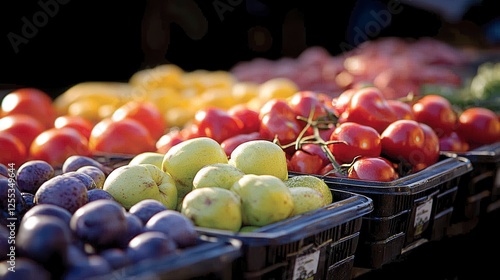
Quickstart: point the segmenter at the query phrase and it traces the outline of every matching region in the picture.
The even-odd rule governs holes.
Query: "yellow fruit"
[[[193,188],[214,187],[218,187],[226,189],[230,189],[233,184],[241,178],[245,174],[240,170],[233,166],[227,163],[217,163],[204,166],[204,167],[199,170],[194,178],[193,183]]]
[[[236,193],[241,199],[241,209],[243,225],[259,226],[263,226],[283,220],[289,217],[292,212],[294,207],[293,200],[290,190],[281,179],[270,175],[260,175],[246,174],[236,182],[233,185],[230,190]]]
[[[152,164],[156,166],[161,169],[163,160],[164,154],[155,152],[144,152],[139,154],[138,154],[133,157],[128,164],[130,165],[134,165],[146,163]]]
[[[242,171],[246,174],[265,175],[271,175],[283,180],[288,179],[288,173],[286,155],[282,148],[273,142],[265,140],[251,140],[238,145],[232,152],[230,156],[229,163]]]
[[[129,84],[133,86],[138,87],[147,91],[158,88],[168,87],[173,88],[181,88],[181,78],[184,72],[181,68],[175,65],[171,64],[164,64],[166,65],[161,65],[151,68],[140,70],[133,74],[129,80]]]
[[[238,82],[233,85],[232,90],[232,95],[235,100],[236,103],[245,103],[256,97],[258,97],[259,93],[259,86],[257,83],[247,82]]]
[[[266,101],[275,98],[281,98],[286,99],[294,94],[299,91],[298,86],[292,80],[285,78],[274,78],[267,81],[260,85],[259,90],[259,98]]]
[[[223,109],[228,109],[236,103],[231,93],[231,90],[224,88],[209,88],[202,92],[199,97],[195,100],[198,105],[196,107],[199,109],[203,109],[209,107],[215,107]]]
[[[322,179],[312,175],[300,175],[298,176],[294,176],[287,179],[285,183],[289,188],[302,187],[306,187],[314,189],[320,192],[324,200],[324,204],[327,205],[332,203],[333,199],[331,191],[327,184]]]
[[[206,165],[218,163],[227,163],[228,160],[223,148],[214,139],[206,137],[199,137],[186,140],[170,148],[164,156],[162,164],[162,170],[170,174],[175,180],[178,191],[178,197],[180,202],[186,194],[193,190],[193,180],[197,172]]]
[[[189,121],[193,120],[196,113],[196,109],[192,107],[175,107],[177,108],[172,108],[165,112],[164,113],[164,117],[167,124],[171,127],[184,127]]]
[[[71,87],[56,98],[55,98],[53,103],[58,113],[63,114],[67,113],[69,106],[76,102],[90,100],[101,105],[110,104],[116,105],[118,104],[122,104],[129,100],[133,91],[133,87],[127,83],[115,82],[82,82]]]
[[[301,214],[318,209],[325,206],[323,196],[318,190],[312,188],[304,187],[295,187],[290,189],[293,200],[294,208],[290,216],[295,216]]]

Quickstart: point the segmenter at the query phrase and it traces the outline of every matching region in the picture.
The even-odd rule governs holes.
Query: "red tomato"
[[[27,160],[27,151],[22,141],[18,138],[12,134],[8,132],[0,132],[0,146],[2,150],[0,154],[0,164],[4,164],[5,166],[9,166],[9,164],[13,164],[18,167],[22,164]]]
[[[239,104],[234,106],[228,110],[229,115],[233,117],[240,120],[239,124],[241,124],[240,133],[245,134],[247,133],[258,132],[260,128],[259,112],[250,108],[245,104]]]
[[[296,115],[291,107],[287,103],[285,100],[277,99],[271,99],[263,105],[259,114],[261,122],[259,133],[265,139],[273,141],[276,137],[281,145],[292,143],[295,141],[301,132],[301,126],[296,118]]]
[[[234,149],[241,144],[252,140],[262,140],[264,139],[260,134],[259,132],[254,132],[250,133],[244,134],[239,134],[226,139],[221,144],[221,146],[225,152],[228,157],[229,157]]]
[[[299,91],[293,95],[289,98],[288,103],[294,112],[296,116],[301,116],[305,118],[308,118],[312,110],[314,110],[314,114],[312,116],[312,120],[316,120],[320,117],[326,116],[328,112],[324,105],[323,101],[319,99],[318,95],[314,92],[310,91]]]
[[[374,128],[354,122],[346,122],[338,125],[331,135],[329,140],[334,141],[342,141],[342,142],[330,144],[328,147],[338,163],[351,163],[356,156],[366,156],[375,157],[380,155],[382,148],[380,135]]]
[[[44,125],[37,119],[33,117],[28,115],[18,114],[13,114],[0,118],[0,132],[8,132],[13,135],[17,137],[24,145],[27,151],[29,151],[30,146],[33,140],[41,133],[45,130]]]
[[[387,102],[388,104],[393,110],[396,114],[398,119],[407,119],[411,120],[416,118],[415,117],[411,105],[405,102],[395,99],[388,99]]]
[[[332,101],[332,105],[335,109],[337,116],[339,116],[346,111],[349,105],[351,99],[354,94],[357,90],[352,88],[344,91],[336,98],[335,97]]]
[[[29,154],[29,158],[35,160],[43,160],[54,166],[61,166],[68,157],[75,155],[91,156],[87,138],[74,129],[66,127],[61,128],[51,128],[43,132],[35,138],[30,147]]]
[[[380,157],[362,157],[357,159],[349,169],[348,172],[348,178],[355,179],[371,181],[386,182],[392,181],[399,178],[398,174],[394,168],[391,162],[384,158]]]
[[[380,90],[374,87],[367,87],[357,90],[352,96],[346,111],[343,112],[339,119],[339,123],[348,122],[353,122],[372,127],[380,133],[391,123],[397,120],[397,115],[388,104],[386,99],[383,96]]]
[[[41,122],[45,128],[49,128],[53,126],[53,123],[56,117],[56,110],[52,103],[52,100],[50,96],[42,90],[34,88],[21,88],[8,93],[3,99],[1,105],[3,116],[15,114],[23,114],[32,116]]]
[[[450,133],[454,130],[457,122],[457,117],[450,102],[445,98],[439,95],[427,95],[416,101],[412,106],[412,108],[414,115],[414,119],[418,122],[427,124],[435,131],[438,137],[441,137]]]
[[[130,118],[125,118],[120,120],[114,121],[110,118],[105,118],[96,124],[91,132],[89,139],[89,146],[92,153],[101,152],[106,153],[127,154],[131,154],[135,155],[144,152],[156,151],[155,141],[151,136],[149,132],[141,123],[134,119]]]
[[[490,109],[478,107],[475,107],[464,110],[460,115],[458,121],[457,130],[456,130],[459,135],[472,146],[476,147],[482,145],[494,143],[500,141],[500,117]]]
[[[68,127],[72,128],[76,130],[86,137],[88,139],[89,139],[91,131],[92,131],[94,125],[91,121],[87,119],[82,116],[64,115],[57,117],[55,121],[54,122],[54,127],[57,128]]]
[[[193,122],[198,128],[198,132],[200,136],[204,136],[209,137],[220,143],[227,139],[240,133],[240,129],[242,125],[240,120],[232,116],[225,110],[219,108],[211,107],[209,108],[202,109],[196,112],[194,121]]]
[[[160,138],[156,143],[156,149],[158,153],[162,153],[164,154],[172,147],[186,140],[182,134],[181,130],[177,129],[173,129],[160,137]]]
[[[290,157],[288,165],[289,171],[297,172],[301,173],[310,174],[319,174],[324,165],[322,164],[322,160],[320,156],[316,154],[311,154],[303,150],[298,150]]]
[[[469,144],[463,139],[454,131],[449,134],[439,138],[439,141],[440,151],[461,152],[464,152],[469,150]]]
[[[401,161],[410,165],[413,172],[421,170],[437,162],[439,157],[439,139],[431,127],[425,124],[417,122],[413,120],[399,120],[392,123],[385,129],[381,135],[382,155],[386,156],[390,159],[396,161]]]
[[[335,170],[333,164],[328,164],[324,166],[323,166],[321,170],[319,171],[319,175],[332,177],[343,178],[347,178],[348,174],[343,170]]]
[[[165,132],[167,125],[164,117],[162,113],[155,104],[149,102],[143,101],[130,101],[115,110],[111,117],[113,121],[121,120],[127,118],[131,118],[137,121],[143,125],[149,132],[152,138],[155,140],[159,139]]]

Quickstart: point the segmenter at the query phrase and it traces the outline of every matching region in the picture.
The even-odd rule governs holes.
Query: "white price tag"
[[[417,206],[416,211],[414,223],[415,231],[415,235],[421,234],[423,230],[423,226],[428,222],[429,222],[431,216],[433,200],[431,199]]]
[[[300,280],[313,279],[317,271],[320,255],[320,249],[310,254],[304,255],[297,257],[295,263],[293,276],[293,280]]]

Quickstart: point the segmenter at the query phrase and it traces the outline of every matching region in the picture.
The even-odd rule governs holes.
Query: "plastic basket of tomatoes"
[[[236,232],[201,227],[197,228],[201,234],[223,238],[233,238],[242,241],[242,256],[233,263],[233,279],[307,279],[302,278],[304,274],[309,279],[351,279],[353,265],[362,225],[362,217],[373,211],[373,201],[366,196],[342,190],[331,189],[333,202],[325,207],[306,213],[247,232]]]
[[[339,177],[321,176],[331,189],[348,191],[365,195],[371,198],[374,204],[374,210],[369,214],[363,217],[363,221],[358,249],[356,253],[355,267],[377,268],[403,257],[405,253],[429,241],[441,239],[449,226],[455,199],[459,184],[463,176],[471,171],[472,167],[468,159],[461,157],[452,157],[442,156],[439,162],[420,171],[388,182],[360,180]]]

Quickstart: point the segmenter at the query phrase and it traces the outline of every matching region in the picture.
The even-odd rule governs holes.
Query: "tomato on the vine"
[[[258,132],[260,128],[259,112],[250,108],[247,104],[242,103],[234,106],[229,109],[228,112],[232,117],[240,120],[241,129],[240,127],[240,133],[245,134],[247,133]]]
[[[388,159],[381,157],[359,157],[349,168],[347,177],[351,179],[355,179],[371,181],[386,182],[392,181],[399,178],[399,174],[397,172],[394,168],[392,164]]]
[[[388,99],[387,102],[388,104],[393,110],[396,114],[398,119],[415,119],[415,117],[411,105],[403,101],[395,99]]]
[[[380,90],[375,87],[365,87],[358,90],[353,94],[345,111],[339,116],[339,123],[348,122],[354,122],[375,128],[376,131],[380,133],[390,124],[398,119],[397,115],[388,104],[387,101]]]
[[[471,145],[471,148],[483,145],[494,143],[500,140],[500,117],[493,111],[489,109],[480,107],[473,107],[467,109],[460,114],[456,131],[461,137]]]
[[[436,133],[439,138],[450,133],[455,129],[457,118],[456,114],[450,102],[442,96],[434,94],[426,95],[419,99],[412,105],[412,109],[415,121],[429,125]]]
[[[272,141],[276,138],[282,144],[288,144],[294,142],[297,138],[302,130],[302,126],[296,118],[297,116],[293,110],[284,99],[271,99],[263,105],[259,113],[261,123],[259,132],[263,138]]]
[[[296,150],[290,157],[289,162],[289,167],[290,171],[292,171],[309,174],[316,174],[321,175],[321,169],[327,164],[331,163],[329,159],[319,144],[311,143],[308,143],[301,145],[300,149]]]
[[[356,156],[366,156],[375,157],[380,155],[382,148],[380,134],[372,127],[352,122],[346,122],[338,125],[330,136],[330,141],[334,141],[337,143],[329,144],[328,147],[338,163],[351,163]]]
[[[382,151],[381,155],[385,156],[394,161],[400,161],[411,166],[413,172],[419,171],[437,162],[439,158],[439,139],[433,129],[428,125],[412,120],[399,120],[392,123],[382,132],[381,137]]]
[[[241,133],[241,128],[243,127],[240,120],[230,115],[226,110],[220,108],[212,107],[202,109],[196,112],[195,117],[193,124],[197,126],[199,135],[209,137],[220,143],[229,138],[236,135]]]

